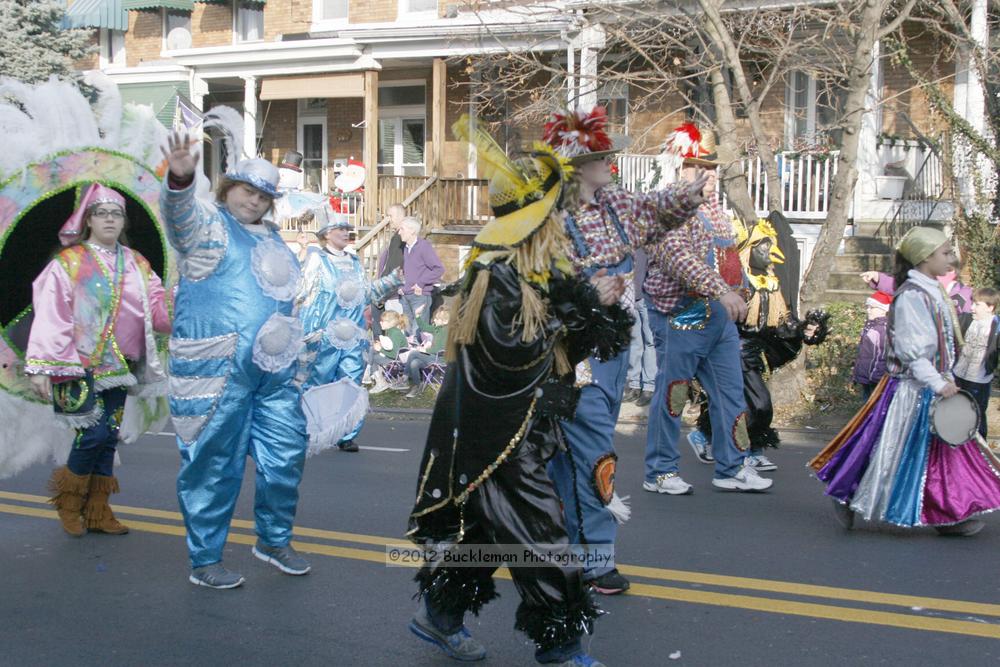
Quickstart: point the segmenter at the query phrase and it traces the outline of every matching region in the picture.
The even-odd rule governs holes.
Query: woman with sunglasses
[[[73,537],[89,532],[127,534],[128,528],[116,520],[108,503],[109,494],[118,492],[120,486],[112,471],[128,387],[140,384],[165,385],[166,377],[158,359],[153,332],[169,333],[171,328],[164,288],[146,258],[123,243],[127,219],[124,196],[95,182],[86,189],[79,206],[58,233],[64,247],[33,282],[33,322],[27,349],[25,370],[38,397],[53,402],[56,417],[77,431],[66,465],[54,471],[50,484],[62,528]]]

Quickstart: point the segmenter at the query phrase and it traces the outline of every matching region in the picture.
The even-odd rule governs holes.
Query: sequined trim
[[[744,411],[736,419],[733,426],[732,433],[733,440],[737,449],[742,452],[748,451],[750,444],[750,440],[747,427],[747,416]]]
[[[169,380],[169,389],[171,397],[182,400],[205,399],[216,399],[221,395],[226,383],[228,376],[217,377],[213,376],[171,376]]]
[[[675,380],[669,384],[667,392],[667,407],[669,414],[673,417],[680,417],[687,403],[689,391],[690,381],[686,380]]]
[[[238,333],[233,333],[209,338],[197,339],[191,339],[174,337],[169,340],[169,351],[172,358],[191,361],[197,361],[221,358],[231,358],[235,352],[238,341]]]

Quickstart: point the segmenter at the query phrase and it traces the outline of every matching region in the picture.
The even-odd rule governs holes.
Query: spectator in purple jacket
[[[867,319],[861,334],[856,362],[853,373],[853,381],[859,385],[866,400],[870,397],[875,387],[886,373],[887,317],[892,298],[886,292],[875,292],[866,300],[867,312]]]
[[[957,271],[954,270],[938,279],[954,303],[958,313],[972,313],[973,295],[972,288],[959,281],[957,277]],[[868,271],[860,274],[861,279],[872,289],[891,295],[895,292],[895,278],[891,275],[875,271]]]
[[[399,234],[405,245],[403,252],[403,266],[404,284],[400,291],[403,311],[409,321],[408,335],[415,336],[419,328],[418,320],[426,326],[430,316],[429,312],[434,288],[443,275],[444,268],[431,243],[420,237],[421,223],[417,218],[407,217],[401,221]]]

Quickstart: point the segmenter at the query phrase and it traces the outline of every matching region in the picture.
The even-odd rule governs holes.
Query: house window
[[[437,13],[438,8],[438,4],[437,0],[399,0],[399,15],[418,13],[426,14],[431,13]]]
[[[259,41],[264,38],[264,4],[242,0],[234,0],[233,6],[234,24],[234,36],[236,42],[248,42]]]
[[[126,66],[125,44],[125,36],[123,31],[112,30],[101,28],[99,35],[100,63],[100,68],[115,67],[122,67]]]
[[[786,118],[785,125],[786,145],[791,149],[822,142],[826,143],[839,144],[842,132],[837,126],[846,91],[843,87],[831,82],[820,81],[806,72],[794,71],[790,74],[786,92]]]
[[[426,85],[422,82],[394,82],[379,86],[378,168],[379,174],[396,175],[425,175],[426,114]]]
[[[310,98],[298,100],[298,139],[297,150],[303,154],[302,171],[305,190],[320,193],[328,193],[327,111],[327,98]]]
[[[315,0],[314,9],[314,20],[319,21],[347,21],[349,13],[349,0]]]
[[[628,134],[628,86],[624,82],[615,81],[603,84],[597,91],[598,105],[604,106],[608,114],[608,131],[614,134],[623,135]]]
[[[179,29],[186,30],[189,37],[191,33],[191,16],[190,12],[180,11],[168,9],[162,9],[163,14],[162,21],[163,31],[162,36],[164,49],[169,48],[167,44],[167,39],[171,32]]]

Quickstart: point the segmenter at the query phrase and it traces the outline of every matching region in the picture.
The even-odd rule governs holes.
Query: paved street
[[[313,573],[300,579],[286,576],[251,557],[253,479],[247,475],[225,561],[246,575],[248,584],[234,592],[199,589],[187,583],[186,551],[173,488],[179,459],[171,436],[151,436],[122,451],[121,494],[114,499],[120,519],[133,528],[128,537],[90,535],[74,540],[63,534],[44,498],[48,469],[39,466],[0,484],[0,564],[0,641],[3,665],[454,665],[408,633],[406,624],[414,608],[412,570],[384,566],[384,543],[401,539],[415,486],[417,465],[428,422],[372,418],[360,438],[361,454],[331,452],[307,461],[297,524],[297,547],[313,561]],[[865,528],[847,534],[836,525],[820,487],[803,466],[821,443],[814,435],[788,433],[786,446],[773,457],[780,465],[773,491],[759,495],[729,495],[711,489],[711,467],[699,465],[685,449],[682,472],[695,486],[694,496],[661,497],[641,491],[644,430],[619,437],[619,493],[632,496],[633,518],[620,532],[618,566],[635,582],[629,595],[600,599],[606,611],[589,643],[593,654],[614,667],[641,665],[980,665],[1000,663],[1000,519],[989,515],[985,532],[971,540],[939,538],[932,532]],[[512,629],[517,597],[508,579],[497,583],[502,596],[468,624],[491,652],[485,665],[533,665],[531,646]]]

